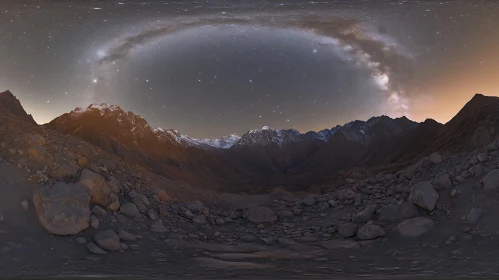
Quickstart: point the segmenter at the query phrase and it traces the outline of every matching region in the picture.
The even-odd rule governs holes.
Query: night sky
[[[445,123],[476,93],[499,96],[499,2],[474,0],[456,1],[281,1],[52,1],[0,1],[0,91],[10,89],[39,123],[45,123],[66,112],[95,103],[115,104],[141,115],[154,127],[175,128],[191,137],[218,137],[232,133],[242,134],[246,131],[266,125],[276,128],[294,128],[302,132],[334,127],[356,119],[365,120],[376,115],[405,116],[416,121],[432,118]]]

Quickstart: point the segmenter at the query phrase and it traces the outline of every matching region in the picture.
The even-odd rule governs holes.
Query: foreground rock
[[[91,203],[99,205],[105,207],[111,203],[111,199],[110,197],[111,193],[111,189],[107,185],[105,179],[100,175],[89,170],[85,169],[82,173],[80,179],[79,184],[86,189],[89,193],[91,197]]]
[[[100,231],[95,234],[94,239],[98,246],[103,249],[110,251],[116,251],[121,250],[120,242],[120,238],[114,231],[109,229],[109,230]]]
[[[470,212],[467,217],[467,219],[468,223],[473,224],[477,223],[480,218],[482,214],[482,210],[478,208],[472,208]]]
[[[411,203],[405,202],[399,205],[390,205],[382,207],[379,211],[378,218],[379,221],[387,223],[396,223],[401,222],[406,219],[414,217],[418,215],[418,211],[416,206]]]
[[[364,225],[359,228],[357,232],[357,238],[361,239],[362,240],[369,240],[384,236],[385,234],[384,230],[379,226],[371,224],[372,225]]]
[[[435,223],[431,220],[423,217],[418,217],[414,218],[408,219],[397,225],[397,229],[399,233],[403,236],[408,237],[417,237],[421,235],[426,233],[432,229]]]
[[[107,252],[103,250],[92,242],[89,242],[87,245],[87,247],[89,250],[91,252],[98,255],[102,255],[107,254]]]
[[[481,182],[483,186],[484,189],[490,191],[497,190],[499,187],[499,170],[495,169],[491,171],[482,179],[482,181]]]
[[[132,219],[141,215],[140,211],[134,203],[126,203],[120,206],[120,213],[129,218],[133,218]]]
[[[352,217],[352,222],[357,223],[364,223],[369,221],[372,217],[376,210],[376,206],[374,205],[370,205],[372,206],[369,206],[365,209]]]
[[[424,182],[420,182],[415,185],[409,196],[408,201],[415,204],[424,209],[431,211],[435,208],[439,195],[435,190],[430,182],[426,181]]]
[[[274,213],[272,209],[265,207],[250,207],[247,211],[247,217],[248,221],[255,223],[272,223],[276,221],[277,217],[275,213]]]
[[[86,191],[79,186],[74,184],[67,184],[62,182],[58,182],[52,185],[40,186],[34,193],[33,201],[40,224],[51,233],[57,235],[74,235],[89,227],[89,222],[90,212],[89,207],[90,197]]]
[[[342,224],[339,226],[338,233],[343,237],[352,237],[356,235],[358,228],[359,227],[355,224],[350,222]]]

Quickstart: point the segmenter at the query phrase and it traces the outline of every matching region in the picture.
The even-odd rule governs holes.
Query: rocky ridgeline
[[[171,181],[151,180],[157,176],[100,152],[97,148],[70,137],[54,138],[39,130],[11,136],[11,142],[1,142],[0,160],[24,169],[27,177],[37,181],[39,185],[32,199],[40,224],[50,233],[56,235],[75,235],[78,243],[85,244],[91,253],[100,254],[137,248],[135,241],[144,238],[155,240],[196,240],[211,243],[249,242],[288,247],[296,246],[304,243],[317,245],[325,249],[344,248],[354,248],[370,246],[379,241],[389,241],[391,233],[410,238],[418,237],[432,230],[436,225],[458,213],[463,224],[463,231],[471,234],[482,233],[476,226],[483,215],[487,215],[487,204],[482,202],[493,197],[499,186],[498,153],[498,143],[493,142],[484,148],[464,156],[444,157],[435,153],[404,169],[392,174],[379,174],[362,180],[350,179],[335,183],[332,191],[321,195],[306,194],[301,197],[291,194],[273,195],[271,203],[264,206],[248,206],[231,208],[216,204],[216,195],[203,190],[189,191],[188,195],[180,195],[188,190]],[[22,208],[29,209],[29,201],[21,201]]]

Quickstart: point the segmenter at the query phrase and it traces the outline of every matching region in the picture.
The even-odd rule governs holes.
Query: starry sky
[[[293,128],[303,132],[328,128],[354,120],[366,120],[372,116],[385,115],[393,117],[406,116],[416,121],[432,118],[442,122],[448,121],[476,93],[499,96],[499,2],[475,0],[431,1],[346,0],[328,1],[170,1],[166,0],[76,1],[29,0],[25,1],[4,0],[0,2],[0,91],[10,89],[39,123],[45,123],[62,114],[93,103],[116,104],[145,118],[153,127],[174,128],[192,137],[218,137],[232,133],[242,134],[249,130],[267,125],[276,128]]]

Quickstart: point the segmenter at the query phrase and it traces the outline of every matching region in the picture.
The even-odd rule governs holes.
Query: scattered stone
[[[344,223],[340,225],[338,229],[338,233],[343,237],[352,237],[356,235],[358,228],[359,227],[355,224],[350,222],[346,223]]]
[[[320,207],[320,211],[322,212],[326,211],[329,207],[330,206],[328,202],[324,202],[326,203],[322,203]]]
[[[207,223],[206,219],[204,215],[198,215],[194,217],[193,217],[192,221],[197,224],[201,224],[202,225]]]
[[[214,234],[215,237],[218,237],[222,234],[218,231],[216,231]]]
[[[285,210],[286,211],[281,211],[280,216],[283,217],[292,217],[294,215],[293,212]]]
[[[243,235],[239,238],[242,240],[248,242],[252,242],[256,240],[256,239],[253,235],[245,234],[247,235]]]
[[[121,207],[119,199],[115,194],[111,199],[113,201],[108,205],[108,209],[114,212],[115,211],[116,211]]]
[[[76,240],[76,242],[80,244],[84,244],[88,242],[87,241],[84,237],[77,237]]]
[[[88,250],[93,253],[98,255],[102,255],[107,254],[107,252],[103,250],[92,242],[89,242],[87,245]]]
[[[262,237],[261,239],[266,245],[270,245],[274,244],[276,240],[272,237],[265,237],[267,238]]]
[[[166,191],[162,190],[157,194],[159,199],[159,200],[164,202],[172,200],[171,199],[171,198]]]
[[[120,246],[122,250],[126,250],[130,247],[128,245],[124,243],[120,243]]]
[[[473,166],[474,174],[476,178],[477,178],[481,177],[484,173],[485,171],[484,167],[480,164],[475,164],[477,165]]]
[[[134,218],[140,216],[140,212],[136,205],[133,203],[126,203],[120,206],[120,213],[124,215],[129,218]]]
[[[248,213],[247,214],[247,220],[254,223],[272,223],[276,221],[277,220],[277,216],[275,214],[272,209],[265,207],[251,207],[247,209]]]
[[[283,237],[279,238],[278,239],[278,243],[284,246],[289,246],[298,244],[296,242],[292,240],[287,238],[281,238]]]
[[[477,223],[480,218],[482,214],[482,210],[478,208],[472,208],[470,212],[467,217],[467,222],[471,224],[473,224]]]
[[[450,197],[455,197],[457,193],[457,191],[458,190],[454,189],[452,190],[450,195],[452,196]]]
[[[107,211],[101,207],[97,205],[95,205],[92,209],[92,213],[98,216],[103,217],[107,214]]]
[[[163,224],[162,220],[161,219],[157,219],[151,226],[151,231],[154,232],[159,233],[163,233],[168,232],[168,230]]]
[[[435,208],[439,195],[435,190],[430,182],[426,181],[418,183],[414,186],[412,191],[409,196],[408,201],[419,206],[424,209],[431,211]]]
[[[320,246],[324,248],[329,250],[333,249],[344,248],[349,249],[356,248],[360,248],[360,244],[358,242],[351,240],[329,240],[325,241],[320,242]]]
[[[313,197],[315,196],[310,195],[306,197],[302,200],[303,205],[311,206],[315,204],[316,202],[315,198]]]
[[[117,221],[123,224],[125,224],[129,222],[129,220],[126,216],[122,215],[121,216],[120,214],[116,216]]]
[[[29,209],[29,204],[27,200],[26,199],[22,201],[21,204],[21,205],[25,211],[28,211]]]
[[[436,153],[431,154],[429,158],[430,162],[434,163],[432,164],[438,164],[443,162],[441,161],[443,161],[441,156],[438,152],[434,152]]]
[[[92,215],[91,217],[90,215],[90,224],[92,228],[97,229],[99,226],[99,219]]]
[[[481,181],[482,185],[485,190],[491,191],[495,190],[499,188],[499,170],[497,169],[492,169]]]
[[[417,217],[409,219],[408,219],[397,225],[397,229],[399,233],[403,236],[408,237],[417,237],[424,234],[432,229],[434,225],[433,221],[427,218],[421,217]]]
[[[453,244],[456,240],[456,236],[451,236],[446,240],[445,244],[448,245]]]
[[[342,189],[337,192],[338,199],[342,201],[346,200],[347,199],[354,199],[357,194],[357,193],[350,189]]]
[[[103,249],[110,251],[118,251],[121,249],[120,242],[120,238],[113,230],[110,229],[106,230],[97,232],[94,236],[94,239],[98,246]]]
[[[369,221],[372,217],[376,210],[376,206],[374,205],[370,205],[372,206],[369,206],[365,209],[359,213],[358,213],[352,217],[352,222],[357,223],[364,223]]]
[[[156,220],[159,219],[159,218],[155,210],[151,209],[149,209],[147,213],[149,218],[152,220]]]
[[[111,180],[107,182],[107,184],[112,193],[117,194],[119,194],[121,191],[121,185],[120,181],[114,178],[111,179]]]
[[[432,184],[437,187],[440,187],[440,189],[445,189],[451,187],[452,187],[452,183],[448,173],[444,173],[446,174],[442,174],[433,180]]]
[[[402,221],[406,219],[414,217],[418,215],[418,211],[416,206],[414,204],[406,202],[401,203],[403,204],[397,205],[390,205],[382,207],[379,211],[378,215],[378,219],[380,222],[391,223],[397,223]]]
[[[369,240],[384,236],[385,234],[384,230],[379,226],[377,225],[372,224],[368,224],[360,227],[357,232],[357,238],[361,239],[362,240]]]
[[[150,206],[150,203],[146,196],[142,195],[138,195],[134,197],[131,199],[141,213],[146,213],[148,210]]]
[[[490,143],[486,146],[487,151],[488,150],[489,151],[493,151],[497,149],[497,146],[495,141],[494,141]]]
[[[328,202],[331,207],[334,208],[338,207],[339,203],[337,201],[333,200],[329,200]]]
[[[204,209],[204,205],[199,201],[195,201],[193,202],[189,202],[185,204],[185,208],[186,208],[193,213],[202,213]]]
[[[137,237],[135,235],[123,230],[120,230],[118,234],[119,238],[122,240],[132,242],[137,240]]]
[[[54,184],[41,186],[35,191],[33,201],[40,224],[51,233],[57,235],[74,235],[87,228],[89,224],[90,211],[88,206],[90,201],[90,197],[86,191],[79,186],[74,184],[67,184],[62,182],[58,182]]]
[[[296,216],[298,216],[302,214],[302,210],[299,208],[294,208],[293,210],[293,214]]]
[[[483,153],[478,154],[477,158],[479,162],[485,162],[488,158],[488,154],[487,152],[483,152]]]

